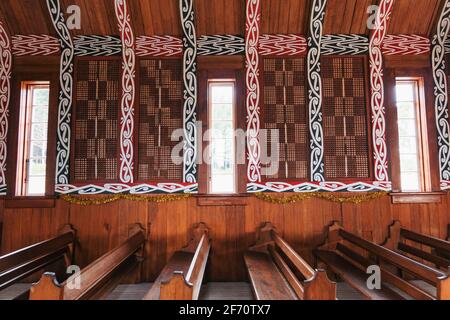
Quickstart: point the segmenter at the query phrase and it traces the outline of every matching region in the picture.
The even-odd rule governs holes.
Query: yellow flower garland
[[[157,196],[145,195],[118,194],[99,198],[85,198],[76,196],[68,195],[61,196],[61,199],[67,202],[78,205],[82,206],[101,205],[108,204],[122,199],[132,201],[141,201],[159,203],[170,202],[182,200],[190,197],[190,194],[166,195]]]
[[[255,195],[258,199],[275,204],[291,204],[306,200],[313,198],[321,199],[333,202],[340,203],[346,203],[359,204],[376,200],[389,194],[386,192],[373,192],[375,193],[370,193],[352,196],[339,196],[335,194],[331,193],[305,193],[288,196],[281,197],[263,193],[256,193]]]

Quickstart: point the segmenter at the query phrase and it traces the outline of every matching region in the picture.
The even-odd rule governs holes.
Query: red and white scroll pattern
[[[294,34],[281,34],[273,35],[265,34],[260,36],[259,43],[259,54],[262,56],[302,56],[306,55],[307,49],[307,40],[305,36]]]
[[[134,179],[133,172],[133,167],[134,151],[133,144],[134,122],[135,83],[135,70],[136,66],[135,49],[135,38],[131,27],[129,9],[126,0],[115,0],[115,10],[118,21],[119,29],[121,33],[123,65],[122,84],[122,89],[121,114],[122,112],[121,123],[120,146],[121,147],[120,160],[120,180],[124,183],[133,183]]]
[[[14,56],[36,56],[43,55],[41,56],[61,55],[61,49],[60,44],[57,38],[51,36],[45,35],[16,35],[11,38],[12,47],[12,51]]]
[[[278,182],[267,182],[265,183],[252,183],[248,185],[247,191],[250,193],[269,192],[282,193],[290,192],[299,193],[324,192],[363,192],[386,191],[392,190],[392,186],[390,182],[354,182],[350,183],[336,182],[306,182],[300,183]]]
[[[8,119],[11,88],[11,83],[10,83],[12,68],[12,56],[10,43],[8,35],[1,22],[0,23],[0,194],[4,195],[6,192],[6,171],[7,149]]]
[[[246,78],[247,94],[246,98],[247,114],[247,137],[248,159],[248,165],[247,174],[249,182],[261,182],[261,166],[260,162],[261,150],[259,139],[260,123],[259,113],[260,111],[260,85],[258,77],[259,75],[259,59],[258,46],[260,34],[260,21],[261,13],[260,0],[246,0],[246,34],[245,38],[246,48]]]
[[[383,55],[417,55],[426,54],[430,53],[430,41],[428,38],[418,35],[386,35],[384,40],[382,44],[382,51]]]
[[[76,185],[61,185],[57,186],[57,193],[62,194],[96,195],[101,194],[121,194],[123,193],[137,195],[150,194],[154,193],[158,194],[163,193],[167,194],[182,193],[194,193],[198,191],[198,184],[180,183],[168,183],[146,184],[138,184],[134,185],[118,183],[111,183],[107,184]]]
[[[437,139],[439,150],[439,159],[441,183],[441,188],[444,190],[450,189],[450,126],[448,116],[448,85],[445,62],[445,43],[450,31],[450,0],[447,0],[444,6],[438,22],[436,31],[432,41],[432,68],[434,85],[435,101],[434,106],[436,119]]]
[[[386,121],[385,116],[384,93],[383,66],[383,59],[381,47],[387,32],[387,26],[392,10],[394,0],[381,0],[377,17],[375,29],[371,32],[369,49],[370,65],[371,95],[371,102],[373,126],[372,131],[375,162],[375,181],[389,181],[388,168],[388,163],[386,139]]]
[[[162,57],[179,56],[181,57],[183,53],[183,44],[181,39],[171,36],[141,36],[136,38],[136,55],[139,56]]]

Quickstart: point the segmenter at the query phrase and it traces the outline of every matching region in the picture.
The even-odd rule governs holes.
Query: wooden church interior
[[[4,0],[0,2],[0,257],[0,299],[19,300],[450,300],[450,131],[449,116],[450,0]],[[375,266],[381,274],[381,290],[368,287],[369,270]],[[229,132],[243,131],[244,161],[238,162],[238,138]],[[275,148],[280,153],[277,167],[265,159]],[[262,139],[266,129],[278,132],[278,141]],[[177,148],[181,161],[173,162],[173,150]]]

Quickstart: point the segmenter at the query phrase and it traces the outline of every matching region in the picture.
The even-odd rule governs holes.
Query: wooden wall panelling
[[[377,0],[328,0],[329,2],[327,8],[324,24],[324,34],[355,34],[366,35],[368,34],[367,23],[368,14],[366,13],[369,6],[377,4]]]

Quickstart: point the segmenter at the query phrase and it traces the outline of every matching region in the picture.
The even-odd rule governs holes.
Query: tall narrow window
[[[428,157],[426,125],[426,116],[423,104],[421,101],[422,79],[414,79],[398,78],[396,83],[397,106],[399,141],[400,167],[401,187],[402,191],[409,192],[430,191],[430,180],[427,168],[428,166]]]
[[[19,161],[18,169],[16,195],[21,196],[40,196],[45,195],[46,187],[47,144],[48,130],[49,102],[49,83],[45,82],[24,82],[22,85],[22,96],[20,116],[20,124],[18,156]]]
[[[235,90],[235,86],[234,82],[210,82],[209,87],[209,104],[210,126],[210,177],[209,192],[216,194],[227,194],[236,192],[236,154],[235,129],[235,99],[234,94]]]

